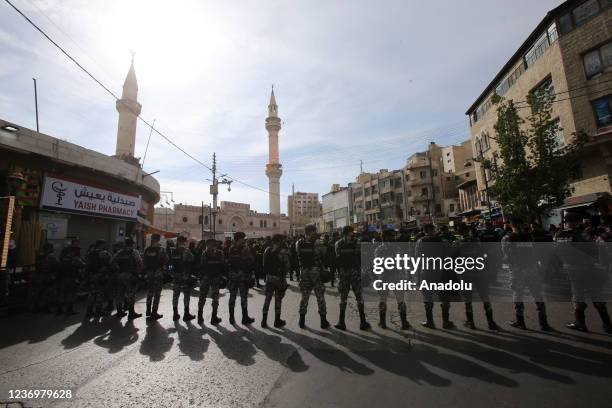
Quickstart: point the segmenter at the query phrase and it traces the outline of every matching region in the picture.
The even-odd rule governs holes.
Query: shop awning
[[[610,200],[611,197],[609,193],[605,192],[596,192],[598,193],[593,193],[579,196],[571,197],[565,200],[564,204],[557,209],[559,210],[565,210],[574,208],[590,206],[599,202]]]

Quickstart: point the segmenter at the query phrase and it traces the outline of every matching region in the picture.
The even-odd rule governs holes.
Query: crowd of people
[[[204,309],[207,298],[211,298],[210,324],[217,325],[223,320],[219,317],[219,292],[224,289],[229,291],[228,312],[230,324],[236,324],[235,303],[240,295],[241,323],[248,326],[256,320],[249,314],[248,293],[252,287],[262,288],[265,297],[261,317],[261,327],[267,327],[270,304],[274,298],[274,327],[283,327],[282,306],[289,279],[299,281],[301,296],[299,307],[299,326],[304,329],[310,296],[314,291],[322,330],[329,328],[324,285],[337,286],[339,297],[339,318],[335,328],[346,331],[346,313],[349,291],[353,291],[359,313],[361,330],[371,329],[364,308],[363,283],[371,272],[362,263],[362,243],[374,244],[376,255],[392,255],[396,243],[408,243],[416,254],[445,252],[466,256],[478,243],[498,246],[509,269],[516,319],[509,324],[525,330],[524,292],[528,290],[536,301],[540,329],[550,330],[542,288],[542,254],[534,244],[550,242],[559,249],[555,269],[567,275],[571,286],[575,317],[566,327],[587,332],[585,313],[588,298],[592,300],[607,333],[612,333],[612,326],[606,303],[596,292],[599,287],[588,284],[584,278],[585,257],[606,281],[611,271],[609,259],[602,257],[601,243],[612,242],[612,224],[606,219],[594,226],[576,213],[566,213],[564,227],[545,230],[535,223],[527,224],[513,218],[501,228],[494,228],[489,222],[481,228],[459,224],[454,227],[427,225],[415,231],[354,232],[350,225],[332,234],[318,234],[315,226],[306,226],[304,236],[296,237],[277,235],[263,239],[247,240],[244,233],[236,232],[231,240],[220,241],[213,239],[196,242],[179,235],[175,245],[161,246],[160,235],[152,234],[150,245],[141,252],[130,238],[109,248],[107,242],[100,240],[82,254],[79,241],[75,239],[56,256],[53,244],[43,246],[32,281],[31,302],[35,311],[48,311],[53,307],[58,314],[74,314],[77,294],[81,288],[87,291],[85,319],[98,319],[115,311],[117,318],[137,319],[143,315],[135,309],[136,293],[141,288],[146,288],[146,318],[156,320],[163,317],[159,310],[162,287],[171,282],[173,320],[196,321],[204,325]],[[490,294],[491,273],[464,274],[473,285],[473,290],[460,294],[465,310],[465,327],[476,328],[472,300],[475,293],[482,302],[489,330],[497,330]],[[425,313],[424,327],[436,328],[433,316],[434,301],[440,302],[443,328],[451,330],[450,309],[453,299],[447,291],[422,290]],[[402,329],[410,329],[404,292],[394,291]],[[379,327],[387,329],[387,301],[389,290],[378,292]],[[568,246],[574,243],[590,244],[583,257],[572,256]],[[190,303],[192,290],[197,287],[199,291],[196,315],[191,314]],[[384,278],[391,281],[395,277],[389,272]],[[426,272],[419,279],[432,279]],[[182,310],[178,305],[182,293]]]

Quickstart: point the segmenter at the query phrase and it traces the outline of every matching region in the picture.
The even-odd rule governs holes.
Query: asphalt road
[[[161,309],[164,319],[148,324],[144,318],[133,320],[106,318],[98,323],[81,323],[81,316],[63,317],[27,313],[0,318],[0,401],[9,402],[9,389],[70,389],[74,397],[69,400],[25,400],[27,407],[268,407],[375,407],[380,406],[423,407],[517,407],[521,406],[554,407],[610,407],[612,399],[612,336],[602,334],[598,318],[591,307],[587,316],[593,332],[587,334],[568,331],[562,327],[571,314],[569,304],[549,304],[551,324],[560,330],[552,334],[506,329],[498,333],[460,328],[450,331],[417,328],[406,332],[398,331],[398,314],[393,313],[389,331],[376,328],[377,304],[367,305],[368,315],[375,328],[367,333],[359,331],[356,309],[351,307],[348,321],[349,331],[320,330],[314,296],[311,300],[306,331],[297,327],[298,290],[292,286],[286,295],[284,315],[289,325],[284,329],[262,329],[258,322],[250,327],[229,325],[226,312],[227,294],[221,298],[222,323],[218,327],[171,321],[170,291],[164,290]],[[327,298],[330,322],[336,321],[338,299],[336,289],[327,289]],[[251,290],[251,314],[259,319],[263,298],[259,290]],[[496,319],[501,323],[512,318],[512,305],[496,305]],[[409,320],[416,325],[422,317],[422,305],[410,304]],[[454,304],[453,317],[458,324],[461,320],[463,304]],[[536,328],[534,307],[528,307],[528,326]],[[475,304],[478,326],[485,327],[482,310]],[[210,300],[205,308],[205,319],[210,315]],[[142,298],[136,308],[142,311],[145,303]],[[192,296],[192,314],[198,300]]]

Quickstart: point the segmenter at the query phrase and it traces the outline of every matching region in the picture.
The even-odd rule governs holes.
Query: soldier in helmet
[[[565,217],[565,229],[557,233],[555,237],[557,244],[557,252],[563,264],[563,269],[568,275],[570,282],[574,312],[574,321],[566,324],[569,329],[587,332],[586,317],[587,301],[589,297],[601,319],[604,331],[612,334],[612,323],[606,304],[601,293],[601,288],[607,279],[605,271],[601,271],[596,265],[602,254],[606,252],[605,247],[594,243],[594,237],[581,224],[581,214],[569,212]],[[609,268],[609,260],[605,260],[601,266]],[[599,247],[605,248],[602,252]]]
[[[338,271],[338,289],[340,296],[340,312],[338,324],[334,326],[340,330],[346,330],[345,317],[348,295],[352,288],[357,303],[360,319],[360,330],[368,330],[371,326],[366,320],[362,291],[361,270],[361,260],[360,243],[354,238],[352,226],[345,226],[342,231],[343,238],[339,239],[335,244],[335,252],[336,258],[334,263]]]
[[[274,327],[279,328],[285,326],[286,322],[281,319],[281,314],[282,300],[288,285],[286,279],[287,272],[290,270],[290,261],[287,253],[284,249],[284,236],[277,234],[272,237],[272,245],[266,248],[263,255],[263,270],[265,274],[265,299],[264,301],[261,325],[263,328],[267,327],[267,319],[270,303],[273,296],[275,300],[275,314]]]
[[[143,255],[143,261],[147,282],[146,317],[157,320],[163,317],[158,311],[164,276],[164,268],[168,261],[168,256],[165,250],[160,244],[160,234],[153,234],[151,237],[151,245],[146,248]]]
[[[54,296],[53,290],[57,285],[57,281],[59,269],[59,263],[54,253],[54,248],[52,243],[45,243],[42,248],[41,252],[37,258],[35,273],[33,274],[31,295],[33,306],[35,311],[47,311]]]
[[[57,281],[58,309],[58,313],[64,312],[68,315],[74,314],[73,306],[76,299],[79,281],[81,277],[81,273],[86,264],[81,258],[81,249],[78,241],[74,240],[72,244],[67,247],[61,252],[60,261],[60,273]]]
[[[117,253],[113,259],[112,265],[118,273],[118,281],[116,302],[117,306],[117,317],[123,317],[129,310],[128,318],[130,320],[141,317],[143,315],[135,312],[135,297],[137,277],[142,267],[142,260],[138,251],[134,248],[135,244],[131,238],[126,238],[123,248]]]
[[[327,329],[330,325],[326,318],[326,304],[324,296],[324,288],[321,279],[321,274],[324,269],[324,260],[326,253],[326,249],[318,239],[315,225],[308,225],[305,229],[306,238],[301,239],[296,243],[296,247],[301,273],[301,277],[299,285],[302,296],[299,311],[300,317],[299,324],[300,328],[305,328],[305,320],[310,294],[314,290],[318,305],[318,309],[320,317],[320,325],[322,329]]]
[[[200,280],[200,292],[198,306],[198,312],[197,316],[199,325],[203,323],[203,310],[208,293],[211,292],[212,304],[212,313],[210,321],[212,325],[217,325],[223,320],[218,317],[219,293],[222,279],[226,279],[227,267],[224,257],[224,252],[217,248],[217,241],[211,238],[205,241],[205,248],[200,255],[200,269],[201,273]]]
[[[248,314],[248,291],[254,281],[252,272],[254,260],[252,253],[246,245],[245,240],[246,235],[242,232],[236,232],[234,235],[234,241],[231,245],[228,251],[229,278],[228,287],[230,295],[229,298],[229,308],[230,324],[235,324],[234,309],[237,295],[240,294],[240,300],[242,312],[242,324],[248,325],[255,321]]]
[[[100,317],[109,314],[102,310],[103,304],[107,290],[111,273],[111,267],[112,255],[106,248],[106,240],[97,240],[93,249],[89,254],[87,258],[87,271],[89,279],[89,288],[86,317],[93,317],[95,312],[95,317]]]
[[[173,307],[173,320],[176,321],[180,319],[180,315],[178,311],[179,294],[183,293],[183,297],[184,310],[183,321],[189,321],[196,317],[189,313],[190,296],[192,284],[192,279],[191,275],[194,261],[194,257],[187,245],[187,239],[184,235],[177,238],[177,247],[172,253],[170,260],[173,270],[173,297],[172,301]]]

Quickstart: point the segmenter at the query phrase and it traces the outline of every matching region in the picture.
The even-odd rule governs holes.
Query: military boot
[[[142,314],[138,313],[135,312],[135,307],[133,303],[130,306],[128,318],[130,320],[142,317]]]
[[[256,320],[248,316],[248,309],[245,307],[243,307],[242,310],[242,324],[247,325],[253,324],[252,323]]]
[[[515,303],[515,320],[510,322],[509,324],[511,327],[518,328],[525,330],[526,326],[524,318],[524,304],[519,302]]]
[[[553,329],[548,323],[547,319],[547,315],[545,306],[543,302],[538,302],[538,314],[538,319],[540,327],[542,331],[553,331]]]
[[[216,325],[218,324],[223,320],[217,316],[218,309],[218,305],[213,305],[212,316],[211,314],[211,319],[210,323],[213,325]]]
[[[281,312],[279,311],[278,310],[275,314],[274,327],[279,328],[283,327],[287,324],[286,323],[285,321],[281,319]]]
[[[446,329],[454,329],[455,327],[454,323],[449,318],[450,307],[451,306],[442,304],[441,306],[443,323],[443,328]]]
[[[585,311],[583,310],[575,310],[574,314],[575,316],[575,321],[573,322],[567,323],[566,327],[572,330],[575,330],[584,332],[588,332],[588,327],[587,329],[586,322]]]
[[[493,318],[493,311],[491,305],[486,303],[485,306],[485,312],[488,326],[489,330],[497,330],[499,329],[497,324],[496,323]]]
[[[383,303],[379,303],[379,321],[378,326],[383,329],[387,329],[386,320],[386,310],[385,306],[387,306]]]
[[[339,330],[346,330],[345,318],[346,306],[347,305],[343,305],[340,307],[340,311],[339,318],[338,322],[334,327]]]
[[[199,305],[197,315],[197,320],[198,324],[202,325],[204,320],[203,317],[203,305],[201,308]]]
[[[267,328],[267,322],[268,314],[267,312],[263,312],[262,314],[261,327],[263,328]]]
[[[189,311],[188,307],[185,307],[184,310],[183,321],[187,322],[195,318],[195,316],[190,314]]]
[[[607,307],[605,302],[594,302],[595,306],[599,314],[602,321],[603,326],[603,330],[607,333],[612,333],[612,322],[610,316],[608,312]]]
[[[305,327],[305,314],[300,314],[299,321],[299,327],[302,329],[306,328]]]
[[[147,318],[151,317],[151,307],[152,299],[149,297],[147,297],[146,304],[146,316]]]
[[[400,313],[401,326],[401,330],[409,330],[411,326],[410,325],[407,319],[407,314],[406,310],[401,310]]]
[[[468,306],[466,303],[466,319],[464,323],[464,326],[472,330],[476,328],[474,321],[473,310],[471,304]]]
[[[180,318],[180,314],[178,312],[178,308],[179,307],[175,306],[173,308],[173,321],[178,321]]]
[[[367,322],[364,307],[363,303],[362,305],[361,303],[358,307],[360,319],[360,330],[369,330],[372,326]]]
[[[235,324],[235,316],[234,309],[235,308],[231,307],[229,309],[229,323],[233,325]]]
[[[158,314],[157,308],[153,308],[150,318],[154,320],[158,320],[162,318],[163,316],[164,315]]]
[[[101,305],[96,307],[95,316],[96,317],[104,317],[109,315],[108,311],[102,309],[102,307]]]
[[[423,327],[429,328],[431,329],[435,329],[435,324],[433,318],[433,303],[431,302],[426,302],[425,305],[425,309],[426,321],[425,321],[421,323]]]
[[[85,316],[86,319],[90,318],[94,316],[93,305],[89,304],[87,307],[86,311]]]
[[[119,306],[118,305],[117,310],[115,317],[119,319],[120,319],[126,316],[127,314],[126,310],[123,307]]]
[[[325,314],[320,314],[320,325],[321,329],[327,329],[330,327],[330,323],[327,321],[326,316]]]

